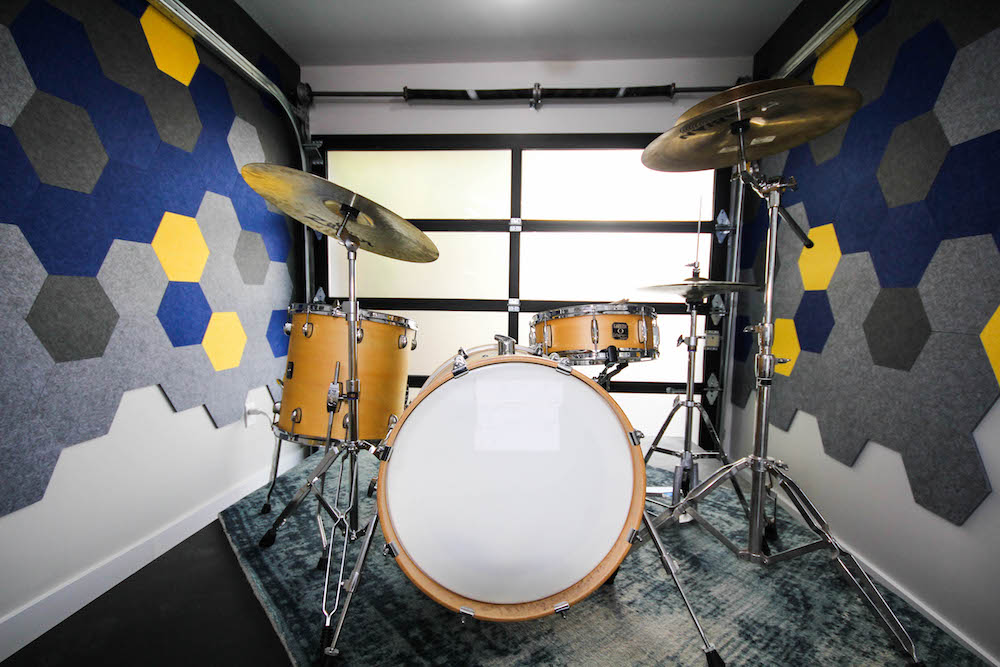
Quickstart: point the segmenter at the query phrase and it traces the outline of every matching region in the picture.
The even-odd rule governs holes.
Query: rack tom
[[[628,303],[616,304],[592,304],[566,307],[537,313],[529,323],[529,345],[541,344],[543,355],[555,353],[574,365],[587,365],[604,364],[608,361],[607,348],[614,346],[618,351],[618,360],[631,362],[656,359],[659,355],[659,333],[655,310],[651,307]]]
[[[315,304],[294,304],[289,307],[290,322],[284,326],[290,341],[278,419],[274,426],[275,434],[286,440],[317,446],[325,444],[328,426],[327,394],[335,375],[337,362],[341,362],[339,380],[343,384],[348,378],[348,324],[345,313],[338,307]],[[359,313],[357,359],[360,393],[358,404],[360,440],[376,440],[385,436],[390,416],[403,414],[410,354],[416,346],[417,324],[410,319],[361,309]],[[340,441],[346,437],[345,419],[347,412],[346,403],[334,416],[330,438]]]

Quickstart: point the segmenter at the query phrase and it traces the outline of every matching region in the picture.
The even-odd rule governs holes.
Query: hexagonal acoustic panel
[[[28,102],[35,90],[35,86],[8,28],[0,24],[0,124],[10,126],[14,123],[21,111]]]
[[[146,10],[140,21],[154,59],[158,68],[184,85],[189,85],[197,68],[199,61],[192,38],[151,5]]]
[[[909,370],[919,355],[931,333],[930,325],[917,289],[908,288],[885,288],[880,291],[863,325],[873,361],[878,365],[901,370]]]
[[[242,230],[238,239],[234,255],[239,271],[244,283],[249,284],[259,285],[264,283],[267,271],[270,265],[270,261],[264,242],[259,233]]]
[[[813,73],[813,84],[818,85],[843,85],[847,75],[858,41],[856,31],[852,28],[847,31],[817,59]]]
[[[801,351],[794,319],[779,318],[774,321],[774,340],[772,351],[775,357],[787,359],[787,363],[778,363],[775,368],[775,372],[787,376],[791,375]]]
[[[157,312],[158,317],[173,346],[178,347],[195,345],[201,343],[212,314],[211,309],[198,283],[180,282],[170,282],[165,290]]]
[[[877,176],[888,206],[893,207],[918,201],[925,198],[949,149],[948,142],[934,112],[928,112],[896,127],[892,134],[887,148],[878,169]]]
[[[220,371],[235,368],[240,364],[247,337],[236,312],[226,312],[224,313],[213,313],[206,329],[202,344],[215,370]]]
[[[997,309],[987,323],[980,334],[980,338],[999,385],[1000,383],[1000,305]]]
[[[92,191],[108,160],[108,156],[86,110],[42,91],[36,91],[13,124],[13,129],[19,141],[41,182],[51,185],[86,193]]]
[[[829,300],[825,291],[805,291],[794,317],[795,327],[801,349],[810,352],[821,353],[834,325],[834,319]]]
[[[28,315],[25,319],[54,361],[63,362],[94,358],[102,355],[120,316],[97,279],[87,277],[49,276],[45,281]]]
[[[808,235],[815,245],[811,248],[804,248],[798,260],[798,264],[805,290],[824,290],[828,286],[840,259],[841,253],[833,224],[828,224],[810,229]]]
[[[152,242],[152,246],[169,280],[183,282],[196,282],[200,279],[209,255],[209,249],[201,233],[196,219],[169,212],[165,212]]]

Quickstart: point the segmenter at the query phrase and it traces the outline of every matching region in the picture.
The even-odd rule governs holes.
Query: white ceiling
[[[350,65],[456,62],[483,62],[743,56],[752,56],[792,11],[800,0],[279,0],[236,0],[300,65]]]

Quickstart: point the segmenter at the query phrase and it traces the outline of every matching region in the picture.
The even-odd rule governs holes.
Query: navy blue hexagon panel
[[[238,169],[250,160],[292,165],[297,152],[287,120],[255,90],[145,2],[34,0],[12,4],[0,16],[0,323],[5,349],[0,358],[0,516],[41,499],[61,448],[106,434],[124,391],[158,383],[176,411],[204,405],[217,427],[240,420],[247,391],[271,383],[282,374],[288,349],[282,333],[283,315],[292,295],[290,222],[246,188]]]
[[[948,4],[932,0],[883,0],[818,61],[811,74],[814,83],[846,84],[862,91],[864,105],[848,123],[828,135],[763,162],[766,173],[795,177],[800,187],[782,200],[817,244],[807,251],[782,227],[778,239],[779,268],[775,289],[776,355],[791,360],[777,368],[771,424],[787,431],[798,409],[816,416],[825,454],[851,466],[871,439],[900,453],[916,503],[956,524],[962,524],[992,490],[972,433],[1000,396],[1000,195],[993,165],[1000,146],[1000,3],[988,0]],[[743,408],[752,400],[754,382],[749,335],[741,335],[734,371],[733,402]],[[751,279],[766,232],[766,211],[755,202],[748,210],[754,218],[743,239],[743,279]],[[760,305],[752,301],[739,313],[748,322],[758,320]]]

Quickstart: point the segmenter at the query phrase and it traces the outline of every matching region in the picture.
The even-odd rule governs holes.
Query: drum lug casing
[[[290,322],[286,322],[283,327],[283,332],[286,336],[290,336],[292,331],[292,323]]]
[[[466,362],[466,356],[463,350],[460,350],[460,354],[456,356],[453,364],[452,371],[453,377],[458,377],[468,372],[468,368]]]
[[[572,368],[567,358],[560,358],[557,363],[557,370],[568,375],[572,375]]]
[[[644,435],[641,431],[637,430],[633,430],[628,433],[629,438],[633,446],[639,446],[640,442]]]

